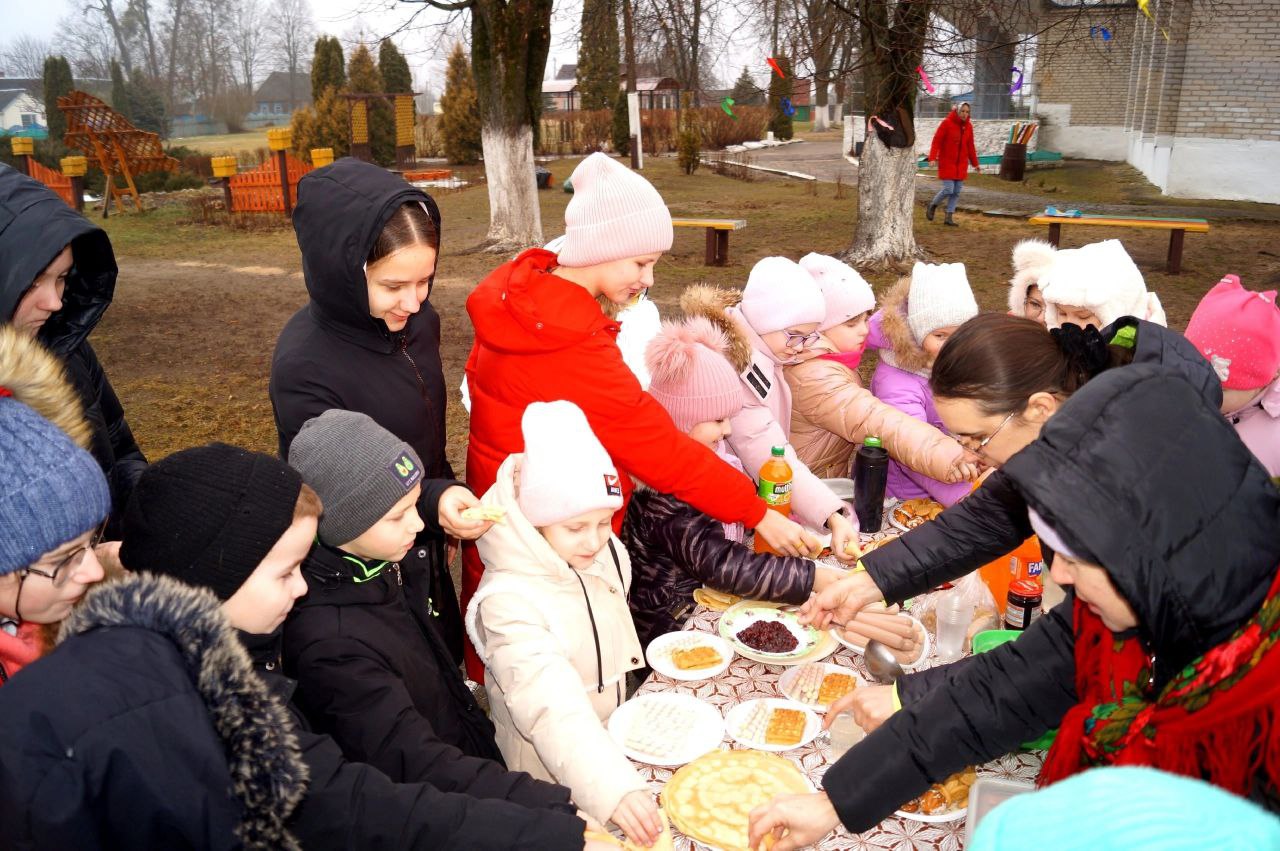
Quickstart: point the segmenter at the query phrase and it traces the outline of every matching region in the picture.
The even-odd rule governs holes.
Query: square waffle
[[[828,673],[822,679],[816,702],[820,705],[826,706],[854,690],[856,686],[856,680],[852,675],[835,673]]]
[[[713,648],[705,645],[695,645],[690,647],[676,649],[671,652],[671,659],[676,668],[682,670],[694,670],[713,667],[722,663],[724,658]]]
[[[764,740],[766,744],[775,745],[789,745],[798,744],[803,737],[806,720],[805,714],[799,710],[776,708],[771,711],[765,733]]]

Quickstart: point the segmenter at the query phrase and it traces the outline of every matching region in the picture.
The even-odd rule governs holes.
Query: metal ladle
[[[905,673],[901,665],[888,647],[878,640],[872,639],[867,642],[863,655],[868,671],[874,680],[882,684],[892,684]]]

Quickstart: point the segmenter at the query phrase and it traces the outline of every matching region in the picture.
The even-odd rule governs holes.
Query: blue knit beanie
[[[12,398],[0,397],[0,575],[6,575],[31,565],[46,553],[92,529],[107,517],[111,506],[108,486],[101,468],[88,452],[78,447],[59,429],[26,405]]]

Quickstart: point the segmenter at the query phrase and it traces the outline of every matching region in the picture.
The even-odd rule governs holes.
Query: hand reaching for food
[[[769,804],[755,809],[750,813],[749,846],[752,850],[764,847],[766,837],[772,836],[776,840],[772,846],[773,851],[792,851],[815,843],[839,825],[839,817],[825,792],[808,794],[776,796]]]
[[[830,725],[841,712],[850,711],[855,722],[865,733],[870,733],[884,723],[894,712],[893,685],[866,685],[856,689],[833,702],[828,710],[823,722],[824,729],[828,729]]]
[[[636,790],[623,797],[611,817],[611,821],[618,826],[632,843],[650,847],[655,843],[662,831],[661,819],[658,808],[651,794],[645,790]]]
[[[851,620],[865,607],[883,599],[883,594],[876,586],[874,580],[864,571],[857,571],[831,584],[820,592],[814,595],[800,608],[800,622],[824,629],[834,623],[843,624]]]

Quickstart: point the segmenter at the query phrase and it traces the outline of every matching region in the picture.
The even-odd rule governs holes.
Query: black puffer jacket
[[[632,580],[629,602],[641,646],[647,647],[652,638],[679,628],[694,604],[691,593],[702,585],[749,599],[794,603],[804,602],[812,591],[815,566],[813,560],[754,553],[750,548],[726,539],[723,524],[673,496],[638,485],[626,512],[621,536],[632,562]]]
[[[1004,470],[997,470],[973,493],[934,520],[902,536],[898,541],[877,549],[863,558],[862,563],[888,602],[899,602],[961,577],[1016,548],[1032,534],[1024,499],[1009,481]],[[1137,325],[1133,364],[1162,364],[1190,382],[1207,404],[1216,409],[1221,403],[1221,384],[1211,366],[1181,333],[1131,317],[1123,317],[1101,332],[1104,339],[1111,340],[1122,326]]]
[[[269,387],[282,458],[304,422],[333,408],[362,412],[415,449],[426,468],[418,509],[426,526],[402,565],[413,605],[437,618],[452,655],[461,661],[462,629],[456,594],[444,562],[445,536],[437,522],[439,495],[456,481],[445,455],[445,388],[439,353],[440,318],[428,300],[402,331],[394,334],[369,314],[365,261],[385,223],[402,204],[421,202],[440,229],[440,212],[431,197],[383,169],[348,158],[303,177],[293,221],[302,254],[304,277],[311,301],[288,320],[275,346]]]
[[[87,339],[112,301],[118,270],[107,234],[70,208],[52,190],[0,163],[0,322],[9,323],[22,297],[42,271],[70,243],[74,264],[63,293],[63,308],[48,320],[37,337],[61,359],[80,397],[92,432],[90,450],[101,466],[110,484],[113,507],[109,536],[115,538],[116,521],[147,462],[126,422],[123,408]]]
[[[1045,426],[1039,439],[1009,460],[1002,471],[1011,489],[1048,522],[1078,556],[1102,565],[1139,620],[1137,635],[1155,658],[1154,688],[1158,690],[1182,667],[1223,640],[1257,611],[1280,566],[1280,492],[1219,412],[1178,374],[1150,364],[1105,372],[1075,394]],[[934,688],[908,704],[828,771],[823,783],[844,824],[852,831],[864,830],[927,787],[966,766],[987,762],[1055,724],[1075,703],[1074,629],[1063,629],[1065,616],[1040,618],[1021,638],[945,671],[945,687]],[[1069,612],[1075,598],[1070,594],[1053,612]]]
[[[474,797],[503,799],[531,807],[552,807],[573,814],[568,788],[535,780],[525,773],[506,770],[494,738],[494,726],[474,700],[433,623],[421,620],[407,604],[397,564],[368,563],[318,544],[304,565],[309,593],[298,601],[284,628],[284,664],[286,673],[298,682],[296,701],[316,730],[333,736],[349,759],[370,764],[398,782],[426,781],[445,792],[464,792]]]
[[[24,669],[0,691],[0,813],[5,849],[51,849],[329,849],[582,848],[583,821],[569,815],[441,792],[427,784],[396,784],[371,766],[347,761],[331,738],[310,732],[287,706],[292,682],[265,669],[259,678],[235,631],[226,622],[213,595],[163,577],[138,575],[94,588],[64,625],[64,640],[52,654]]]

